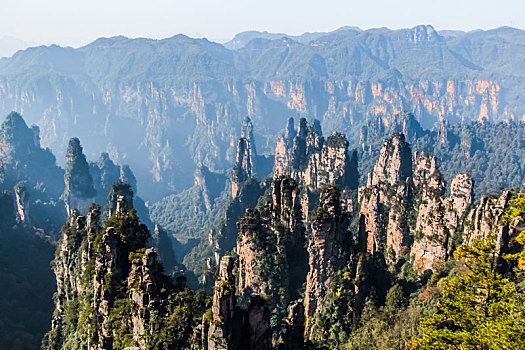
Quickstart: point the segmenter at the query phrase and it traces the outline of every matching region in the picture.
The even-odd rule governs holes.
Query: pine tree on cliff
[[[74,204],[74,198],[87,199],[94,198],[96,194],[93,184],[93,180],[89,171],[89,167],[78,137],[70,139],[66,156],[66,165],[64,178],[66,187],[62,197],[66,204]]]

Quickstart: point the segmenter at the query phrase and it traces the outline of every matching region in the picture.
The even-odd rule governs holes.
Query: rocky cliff
[[[300,118],[298,130],[294,130],[294,118],[289,118],[284,134],[279,135],[275,151],[275,157],[274,176],[286,175],[291,177],[307,190],[314,192],[330,184],[337,184],[344,188],[357,189],[357,167],[355,154],[349,155],[348,150],[349,144],[345,136],[335,133],[324,140],[319,120],[314,120],[309,126],[305,118]]]
[[[305,238],[305,229],[302,217],[299,190],[296,182],[288,177],[277,177],[264,197],[262,206],[255,209],[248,209],[238,222],[238,232],[237,253],[239,257],[238,289],[242,293],[254,293],[268,297],[270,308],[273,314],[277,314],[278,323],[285,316],[289,302],[298,297],[300,287],[305,280],[306,270],[306,255],[304,250]]]
[[[62,237],[57,246],[53,267],[57,282],[57,291],[51,331],[47,334],[43,344],[43,349],[109,349],[131,347],[149,349],[161,343],[175,345],[182,338],[187,343],[194,325],[190,317],[185,319],[181,334],[166,333],[169,315],[175,312],[181,317],[181,310],[177,310],[177,303],[186,303],[182,301],[173,304],[177,291],[170,278],[163,274],[163,269],[155,249],[146,249],[146,242],[150,234],[146,226],[140,223],[132,206],[133,193],[129,185],[117,182],[112,188],[109,200],[107,216],[102,214],[100,207],[93,205],[84,217],[74,208],[62,230]],[[194,313],[191,305],[183,312]]]
[[[301,202],[303,214],[305,219],[315,207],[320,190],[327,185],[336,184],[343,189],[351,191],[357,189],[359,177],[357,167],[357,152],[348,153],[349,144],[345,136],[335,132],[325,139],[322,135],[322,131],[319,121],[315,120],[309,125],[305,118],[300,118],[298,130],[294,129],[294,119],[290,118],[283,134],[279,135],[275,151],[274,177],[285,175],[294,179],[302,189],[301,196]]]
[[[236,258],[232,256],[224,256],[221,260],[218,271],[219,275],[215,283],[212,310],[212,319],[210,323],[204,349],[213,350],[268,350],[272,348],[271,343],[270,314],[267,303],[260,295],[250,293],[240,296],[236,294],[235,280]]]
[[[93,186],[93,178],[89,171],[89,167],[78,138],[72,138],[69,142],[66,158],[66,170],[64,175],[65,189],[62,197],[66,205],[68,216],[71,215],[74,209],[79,210],[82,214],[86,213],[89,206],[95,201],[96,191]]]
[[[0,190],[14,192],[19,221],[30,224],[42,230],[44,235],[54,237],[58,234],[59,228],[65,217],[64,205],[59,198],[64,189],[63,170],[57,166],[55,158],[49,149],[43,149],[40,144],[39,128],[35,126],[28,127],[20,114],[10,113],[0,127]]]
[[[336,272],[346,265],[349,260],[350,247],[352,243],[352,233],[348,231],[351,218],[351,212],[352,208],[347,208],[345,204],[341,201],[339,189],[333,185],[324,189],[321,193],[318,205],[316,211],[313,213],[311,221],[311,232],[308,243],[309,265],[309,270],[306,281],[305,299],[304,301],[306,318],[312,318],[315,313],[321,310],[326,293],[332,277]]]
[[[231,175],[232,197],[234,200],[238,193],[240,184],[251,178],[255,178],[256,170],[256,159],[257,155],[255,145],[255,141],[253,135],[253,126],[251,120],[247,117],[243,122],[241,130],[241,137],[238,141],[237,146],[237,153],[234,167],[233,167]]]
[[[389,265],[393,265],[408,260],[410,256],[414,256],[414,267],[418,270],[432,269],[432,264],[437,260],[444,261],[451,252],[453,238],[467,209],[473,202],[473,179],[465,174],[457,175],[452,182],[450,197],[445,196],[446,189],[443,177],[437,168],[434,157],[418,151],[413,153],[403,134],[395,134],[384,143],[373,172],[368,175],[367,185],[360,189],[361,218],[360,236],[366,239],[367,251],[372,254],[381,254]]]

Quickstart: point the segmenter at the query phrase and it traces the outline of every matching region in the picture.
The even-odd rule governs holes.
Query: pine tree
[[[525,334],[525,311],[523,293],[516,282],[497,272],[496,265],[498,257],[496,246],[490,239],[475,241],[471,246],[463,245],[455,253],[455,257],[467,271],[458,276],[448,279],[445,283],[438,304],[438,313],[428,318],[424,319],[421,323],[422,336],[416,341],[416,348],[423,349],[519,349],[525,348],[523,341]]]

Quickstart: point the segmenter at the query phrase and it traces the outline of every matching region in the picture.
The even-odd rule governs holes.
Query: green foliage
[[[234,285],[231,282],[227,280],[222,280],[220,284],[220,285],[214,287],[214,292],[217,292],[223,295],[227,295],[231,293],[234,293],[235,291]]]
[[[349,334],[349,330],[352,329],[356,315],[355,302],[355,288],[353,279],[350,277],[348,271],[342,270],[332,278],[328,292],[323,302],[322,310],[314,315],[314,319],[310,321],[313,324],[310,332],[310,340],[319,347],[336,348],[341,348],[347,342]]]
[[[176,349],[188,349],[190,345],[190,341],[194,328],[202,322],[203,315],[211,306],[211,298],[207,297],[201,290],[194,293],[188,289],[173,292],[167,299],[168,303],[166,314],[152,313],[148,331],[145,337],[146,347],[153,350]]]
[[[505,225],[510,225],[513,220],[517,218],[522,219],[525,217],[525,193],[520,193],[517,198],[515,198],[509,201],[509,205],[502,218],[501,223]],[[525,250],[522,249],[520,252],[512,254],[507,254],[505,258],[508,260],[517,262],[518,266],[521,270],[525,270]],[[523,246],[525,243],[525,230],[516,237],[516,241]]]
[[[160,293],[158,302],[153,306],[147,304],[141,308],[130,296],[147,292],[138,280],[130,286],[128,278],[134,263],[141,263],[146,250],[146,238],[150,236],[147,227],[141,224],[134,210],[128,210],[123,212],[116,212],[106,221],[104,227],[92,226],[89,232],[96,231],[95,235],[87,232],[87,228],[77,225],[75,220],[71,220],[62,227],[63,237],[58,246],[54,263],[55,267],[69,269],[66,278],[73,280],[80,280],[80,289],[71,290],[69,281],[64,281],[60,295],[56,295],[55,300],[64,304],[64,311],[56,310],[55,317],[61,320],[60,327],[48,333],[42,344],[42,349],[80,349],[95,346],[100,343],[102,333],[110,335],[104,346],[120,349],[143,342],[147,349],[189,349],[191,335],[195,326],[202,321],[202,315],[210,306],[210,300],[202,291],[192,292],[185,287],[185,278],[179,278],[175,286],[170,278],[162,273],[162,267],[157,265],[149,271]],[[104,240],[109,228],[114,231],[110,237],[115,261],[111,273],[105,269],[98,269],[95,260],[104,261],[108,258]],[[144,323],[144,334],[139,340],[133,337],[133,317]],[[102,293],[108,309],[108,316],[101,325],[99,309],[101,300],[96,300],[95,294],[99,299]],[[63,245],[65,239],[65,250]]]
[[[329,185],[322,188],[320,196],[321,200],[319,202],[323,202],[328,201],[332,202],[339,203],[340,197],[340,191],[337,185]],[[322,222],[329,219],[332,219],[333,217],[327,210],[323,205],[318,205],[316,209],[312,212],[311,217],[311,222]]]
[[[113,347],[115,350],[124,348],[130,346],[134,346],[135,342],[133,338],[133,333],[131,321],[129,317],[132,311],[132,307],[131,300],[126,296],[115,300],[113,306],[110,310],[109,317],[104,327],[109,330],[113,337]]]
[[[349,143],[347,139],[343,134],[337,132],[327,137],[325,143],[328,147],[337,148],[348,148]]]
[[[104,226],[105,229],[110,227],[114,228],[116,232],[119,236],[121,241],[126,247],[127,250],[133,252],[144,248],[146,244],[146,240],[150,237],[149,229],[143,224],[140,224],[140,220],[136,213],[135,209],[131,209],[123,212],[117,211],[107,220]],[[95,250],[100,250],[99,246],[95,245]]]
[[[128,259],[131,263],[134,259],[142,259],[144,256],[146,248],[140,248],[135,251],[128,254]]]
[[[504,276],[497,271],[497,251],[494,243],[488,240],[476,240],[471,246],[461,246],[455,253],[455,258],[464,265],[465,271],[457,276],[450,278],[445,281],[438,303],[438,313],[425,319],[421,323],[422,335],[417,340],[416,344],[418,348],[425,349],[515,349],[520,348],[525,330],[525,315],[524,296],[514,281]]]

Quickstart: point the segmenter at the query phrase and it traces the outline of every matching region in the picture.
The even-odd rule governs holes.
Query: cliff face
[[[231,177],[232,187],[232,198],[235,199],[238,193],[240,184],[245,181],[251,178],[255,178],[256,170],[256,152],[253,134],[253,126],[250,119],[246,118],[243,122],[241,133],[241,137],[238,141],[237,146],[237,153],[234,167],[233,168]]]
[[[78,210],[82,213],[85,214],[88,208],[95,200],[96,191],[93,186],[93,179],[89,171],[89,167],[78,138],[72,138],[69,143],[68,150],[66,157],[66,170],[64,175],[65,189],[62,197],[66,205],[68,215],[70,216],[74,209]]]
[[[215,173],[202,164],[195,173],[195,183],[193,187],[179,194],[170,196],[153,206],[151,213],[155,222],[172,231],[175,237],[181,241],[186,241],[190,240],[188,245],[192,252],[184,251],[179,251],[179,256],[185,255],[184,264],[198,276],[200,282],[205,286],[206,290],[211,291],[215,280],[214,275],[219,263],[220,258],[225,252],[233,250],[237,243],[237,219],[244,214],[246,208],[255,206],[266,185],[260,185],[257,179],[265,178],[268,164],[272,157],[261,156],[256,154],[252,123],[250,118],[246,118],[241,128],[241,138],[239,139],[235,164],[231,170],[226,173]]]
[[[19,182],[14,186],[15,201],[17,216],[18,221],[27,224],[31,223],[29,211],[30,212],[29,205],[30,207],[29,198],[29,194],[25,185],[23,182]]]
[[[150,320],[160,310],[165,310],[168,302],[165,298],[166,296],[162,289],[169,284],[167,277],[163,273],[163,268],[159,261],[159,257],[155,249],[150,248],[145,250],[142,256],[133,256],[130,270],[127,278],[129,294],[129,299],[131,299],[131,320],[133,332],[133,339],[137,343],[139,348],[144,349],[149,348],[144,336],[149,332]]]
[[[408,212],[413,199],[413,186],[411,181],[412,173],[412,153],[402,134],[394,134],[394,136],[386,140],[381,150],[379,158],[372,173],[368,175],[367,185],[359,190],[359,195],[361,206],[360,212],[361,218],[360,237],[365,237],[367,250],[370,254],[382,253],[390,263],[395,263],[406,253],[411,241],[408,224]]]
[[[100,39],[80,49],[63,48],[55,46],[28,49],[0,64],[0,113],[6,114],[13,109],[24,111],[42,130],[44,147],[50,147],[62,157],[66,140],[75,135],[80,137],[93,156],[110,148],[122,159],[130,158],[146,194],[157,195],[165,191],[190,187],[195,166],[203,163],[213,171],[226,170],[234,160],[236,128],[246,115],[253,118],[262,135],[275,135],[285,115],[315,116],[324,122],[323,127],[347,133],[363,123],[366,115],[382,118],[406,110],[412,112],[425,128],[443,119],[454,124],[464,119],[485,121],[520,120],[525,112],[515,101],[522,88],[523,80],[508,83],[506,67],[511,67],[517,77],[523,76],[520,58],[522,31],[501,29],[443,37],[428,25],[386,32],[381,30],[354,31],[346,30],[325,34],[305,43],[291,38],[272,40],[260,38],[247,47],[231,50],[212,42],[178,35],[163,41],[126,39],[121,37]],[[413,40],[428,31],[434,33],[424,40]],[[130,139],[115,137],[122,131],[134,137]],[[122,60],[122,52],[137,60]],[[94,131],[92,123],[105,126]],[[64,64],[75,69],[61,70]]]
[[[211,211],[214,205],[214,201],[220,196],[225,187],[226,181],[226,176],[222,174],[213,173],[206,166],[201,166],[197,168],[195,174],[195,178],[194,185],[198,187],[202,193],[203,200],[207,211]],[[238,190],[238,183],[237,185],[237,192]]]
[[[12,112],[8,115],[0,127],[0,190],[14,192],[19,221],[37,227],[46,235],[55,238],[65,217],[65,210],[59,198],[64,189],[63,170],[57,166],[55,158],[49,149],[43,149],[40,144],[39,128],[35,126],[28,127],[20,114]]]
[[[214,350],[269,350],[271,346],[270,314],[267,303],[259,296],[251,294],[244,295],[240,300],[236,294],[236,289],[234,284],[235,278],[236,259],[231,256],[224,256],[221,260],[218,271],[219,275],[216,281],[214,290],[212,312],[212,318],[207,336],[205,349]]]
[[[457,175],[452,182],[450,197],[445,197],[445,183],[443,177],[437,168],[435,158],[422,152],[412,153],[402,134],[395,134],[385,142],[373,171],[368,177],[367,185],[360,189],[361,214],[360,237],[365,237],[368,252],[372,254],[380,253],[391,266],[408,259],[411,254],[414,258],[414,267],[420,271],[431,269],[436,260],[446,260],[452,248],[452,240],[466,210],[473,203],[473,179],[465,174]]]
[[[301,274],[305,275],[305,256],[304,251],[305,229],[303,225],[299,190],[295,181],[286,177],[279,177],[273,181],[265,203],[262,207],[255,209],[248,209],[243,217],[238,220],[238,233],[237,252],[239,256],[239,267],[238,288],[242,293],[246,290],[270,297],[271,310],[278,306],[285,311],[291,297],[296,295],[300,287],[301,279]],[[284,290],[284,294],[279,292],[280,287]]]
[[[352,240],[351,233],[347,231],[349,227],[350,219],[350,214],[347,207],[341,202],[339,190],[333,185],[324,189],[321,193],[317,209],[312,216],[311,229],[311,235],[308,243],[309,265],[309,270],[306,281],[306,287],[304,304],[306,317],[313,317],[315,313],[321,310],[323,303],[331,278],[335,272],[341,269],[349,260],[349,248]]]
[[[465,221],[465,242],[470,243],[476,239],[494,236],[499,242],[509,229],[500,224],[500,221],[508,204],[512,196],[512,191],[506,190],[498,197],[487,195],[482,197],[479,204],[473,208],[468,214]]]
[[[131,199],[133,194],[129,185],[118,183],[113,185],[108,205],[109,211],[103,227],[99,226],[102,216],[99,206],[92,206],[84,217],[74,209],[62,231],[63,235],[58,244],[53,266],[57,282],[57,291],[51,331],[47,334],[43,344],[43,349],[73,349],[77,348],[100,349],[111,349],[118,347],[135,346],[140,349],[150,349],[160,340],[169,343],[174,341],[171,336],[151,333],[158,327],[165,327],[163,317],[173,312],[173,306],[168,301],[173,298],[174,288],[169,278],[163,274],[163,269],[155,249],[146,249],[146,241],[149,236],[149,232],[146,226],[140,223],[133,209]],[[192,328],[193,324],[189,322],[184,327]]]
[[[298,131],[294,129],[294,119],[290,118],[286,127],[285,133],[279,136],[275,151],[274,177],[285,175],[290,176],[306,189],[312,192],[317,191],[330,184],[337,184],[344,188],[349,187],[356,188],[357,176],[357,167],[354,161],[348,153],[348,142],[345,136],[335,133],[326,139],[322,135],[322,131],[319,121],[314,120],[310,126],[304,118],[300,118]]]
[[[274,177],[285,175],[294,179],[302,189],[301,198],[303,215],[306,219],[310,212],[314,209],[320,190],[327,185],[336,184],[345,190],[355,190],[358,186],[357,154],[354,150],[350,155],[348,149],[349,144],[345,136],[335,132],[326,139],[322,136],[322,130],[319,122],[315,120],[309,125],[304,117],[300,119],[298,129],[294,129],[294,119],[290,118],[283,134],[278,137],[275,154]]]

